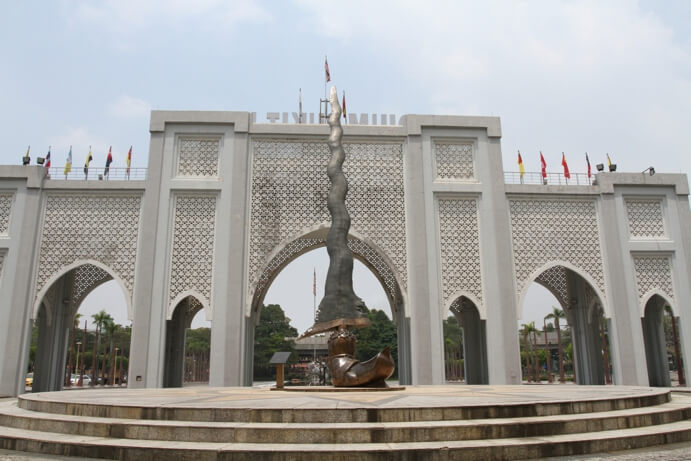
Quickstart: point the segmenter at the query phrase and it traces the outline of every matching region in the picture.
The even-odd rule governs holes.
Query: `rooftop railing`
[[[111,180],[143,180],[147,179],[147,168],[130,168],[128,173],[127,168],[109,168],[106,173],[106,168],[100,167],[90,167],[86,173],[82,166],[73,167],[73,169],[65,175],[64,167],[52,167],[48,169],[49,178],[53,180],[93,180],[95,181],[102,180],[106,181]]]
[[[570,173],[570,179],[565,178],[563,173],[552,173],[548,172],[546,178],[543,178],[541,172],[525,172],[522,178],[521,177],[520,172],[504,172],[504,180],[506,184],[554,185],[592,185],[594,177],[588,178],[588,175],[584,173]]]

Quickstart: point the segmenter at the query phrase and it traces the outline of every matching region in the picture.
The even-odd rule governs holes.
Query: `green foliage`
[[[356,350],[356,358],[361,361],[366,361],[373,357],[387,346],[390,348],[392,358],[395,364],[398,364],[398,353],[397,330],[395,325],[382,310],[372,309],[368,311],[368,317],[371,323],[370,327],[355,330],[354,333],[357,339]],[[397,376],[397,365],[393,377]]]
[[[462,330],[455,316],[451,316],[443,321],[443,330],[445,351],[456,350],[460,350],[462,346]]]
[[[254,380],[271,380],[275,379],[275,366],[270,364],[269,361],[273,354],[280,351],[291,351],[291,356],[288,363],[294,363],[297,359],[297,355],[291,342],[285,340],[285,338],[293,338],[298,336],[297,330],[289,324],[290,319],[286,317],[284,312],[279,305],[273,304],[263,306],[261,311],[259,324],[255,327],[254,350]]]
[[[185,350],[194,353],[199,353],[208,352],[210,349],[210,335],[211,331],[210,328],[200,327],[201,328],[187,330]]]

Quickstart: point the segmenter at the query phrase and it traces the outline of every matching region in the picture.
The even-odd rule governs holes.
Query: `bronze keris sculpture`
[[[319,305],[314,325],[301,336],[310,336],[321,332],[332,331],[328,344],[329,354],[327,362],[334,386],[340,387],[363,386],[386,386],[385,380],[394,372],[394,364],[387,347],[375,357],[365,362],[359,362],[354,356],[356,338],[349,328],[359,328],[369,326],[370,322],[366,315],[367,309],[364,302],[354,293],[352,281],[353,255],[347,244],[348,234],[350,227],[350,217],[345,202],[348,189],[348,184],[342,168],[345,157],[342,141],[343,131],[340,120],[342,111],[338,101],[336,88],[332,86],[330,94],[331,113],[328,118],[330,133],[328,143],[331,155],[327,170],[331,183],[327,204],[332,220],[326,241],[330,262],[325,285],[325,294]]]

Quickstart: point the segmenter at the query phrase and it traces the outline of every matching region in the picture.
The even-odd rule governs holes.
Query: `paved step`
[[[444,460],[449,459],[502,460],[576,455],[691,441],[691,421],[680,421],[673,423],[648,427],[553,436],[462,441],[387,443],[289,444],[263,444],[159,441],[106,438],[31,431],[5,427],[0,427],[0,447],[4,449],[72,456],[128,460],[170,460],[216,461],[297,460],[315,461],[390,460]]]
[[[94,391],[80,391],[83,395],[72,394],[73,400],[59,399],[67,393],[52,393],[25,394],[19,397],[19,407],[28,410],[47,413],[102,417],[153,420],[274,423],[348,423],[462,420],[543,416],[601,412],[660,405],[670,401],[670,392],[664,389],[646,389],[646,393],[616,397],[609,396],[597,397],[597,386],[588,386],[593,389],[592,396],[536,402],[534,398],[515,403],[449,405],[442,396],[432,404],[404,405],[389,407],[369,407],[362,405],[326,407],[299,406],[259,407],[221,407],[214,405],[215,401],[192,406],[181,406],[165,401],[148,405],[105,402],[96,402],[91,399],[79,402],[79,397],[89,397]],[[110,392],[117,395],[118,389]],[[257,405],[266,402],[257,400]]]
[[[332,423],[327,425],[320,423],[245,423],[142,420],[52,414],[29,411],[18,407],[14,401],[0,403],[0,425],[29,430],[114,438],[157,440],[258,443],[365,443],[384,442],[388,443],[454,440],[470,440],[568,434],[648,426],[666,424],[691,418],[691,397],[677,396],[669,403],[651,407],[641,407],[607,412],[583,413],[534,417],[431,421],[372,423]]]

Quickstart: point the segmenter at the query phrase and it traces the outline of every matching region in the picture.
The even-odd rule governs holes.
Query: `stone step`
[[[402,460],[443,460],[447,459],[500,460],[567,456],[646,447],[656,445],[682,442],[691,440],[691,421],[685,420],[655,426],[551,436],[479,440],[385,443],[292,444],[185,442],[109,438],[26,430],[0,426],[0,447],[5,449],[58,455],[127,460],[167,460],[171,459],[200,461],[291,460],[338,461],[395,459]]]
[[[529,417],[459,420],[371,423],[248,423],[141,420],[53,414],[30,411],[18,407],[14,401],[0,403],[0,425],[27,430],[112,438],[200,442],[273,443],[381,443],[422,442],[452,440],[470,440],[527,437],[602,431],[668,424],[691,418],[691,396],[674,396],[671,402],[653,407],[642,407],[604,412]]]
[[[645,394],[617,397],[597,397],[597,386],[590,386],[594,389],[592,397],[586,398],[545,401],[537,403],[531,400],[524,403],[476,404],[455,406],[446,404],[441,399],[438,405],[385,407],[346,407],[341,405],[336,408],[294,407],[271,408],[267,407],[237,408],[197,405],[193,406],[178,406],[164,402],[148,405],[125,404],[108,402],[95,402],[88,398],[91,390],[84,391],[85,401],[79,401],[80,395],[76,395],[70,400],[51,400],[52,397],[63,393],[23,394],[18,400],[20,407],[27,410],[47,413],[116,418],[151,420],[275,423],[348,423],[462,420],[526,417],[602,412],[659,405],[669,401],[669,391],[662,389],[649,389]],[[113,390],[109,394],[118,395],[118,390]]]

